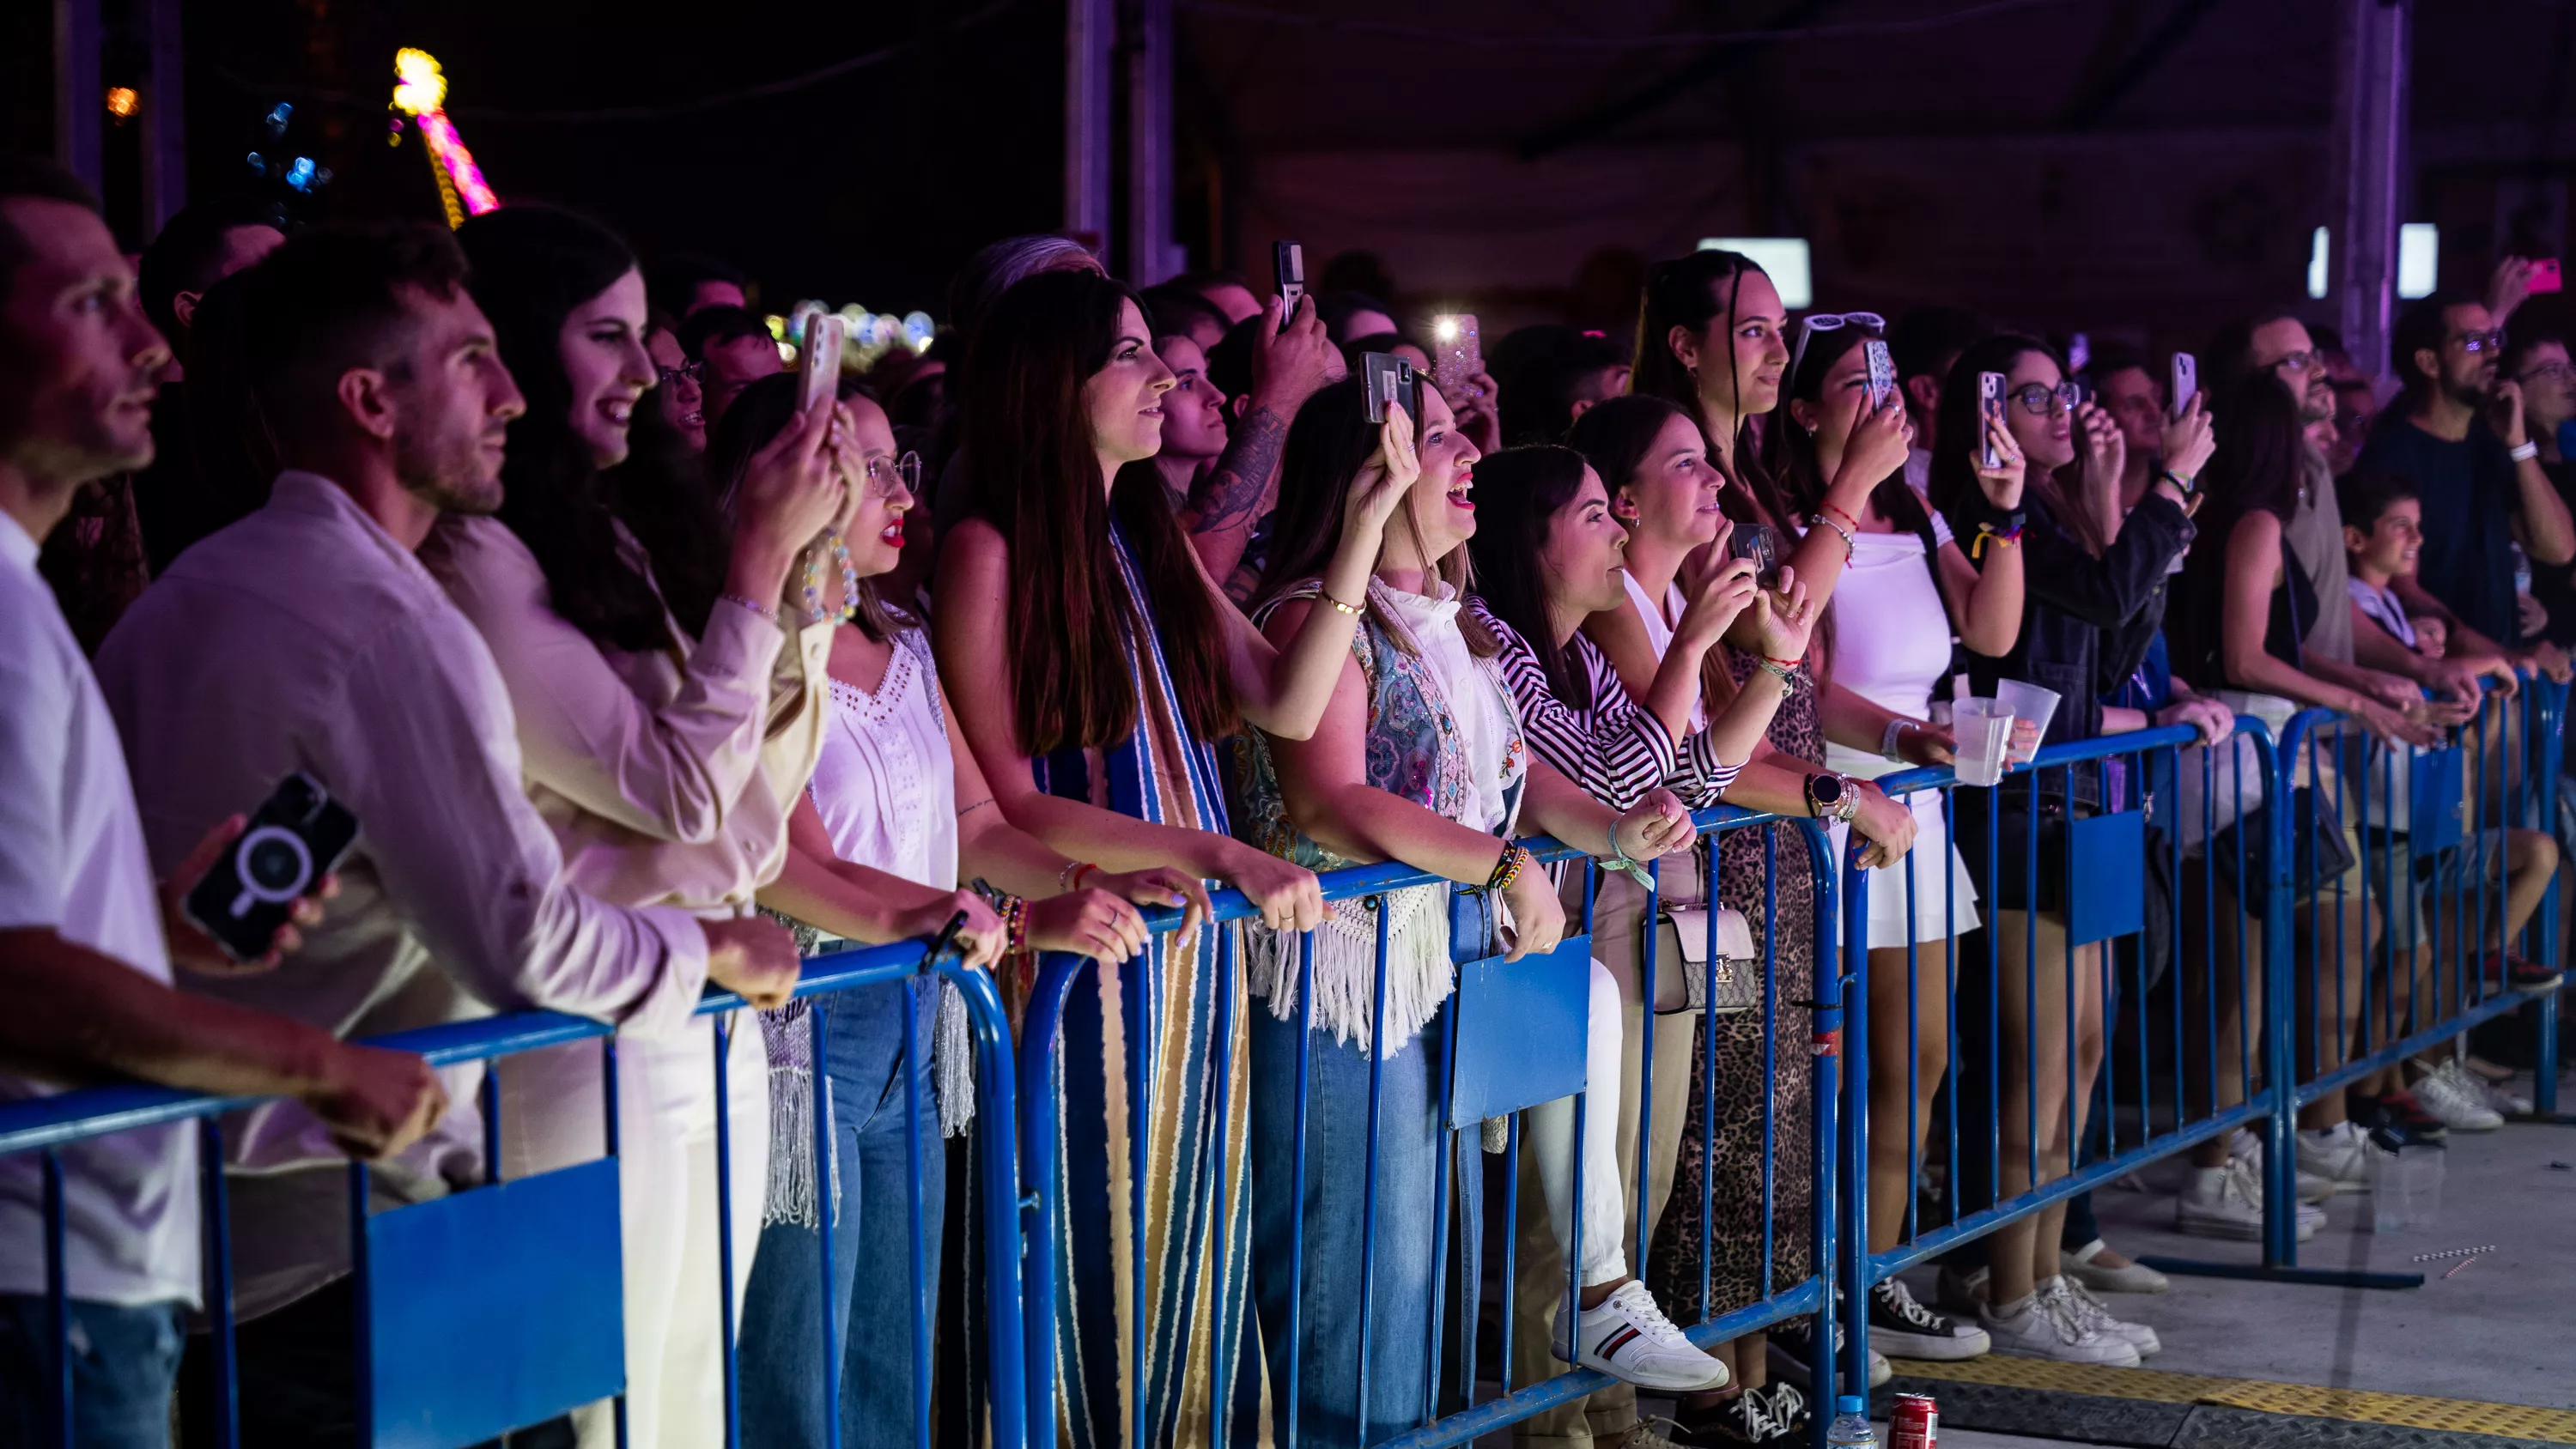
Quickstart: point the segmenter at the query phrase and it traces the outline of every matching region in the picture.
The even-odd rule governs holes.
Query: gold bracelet
[[[1362,608],[1345,603],[1325,593],[1319,593],[1318,597],[1334,609],[1345,615],[1356,617],[1362,613]]]

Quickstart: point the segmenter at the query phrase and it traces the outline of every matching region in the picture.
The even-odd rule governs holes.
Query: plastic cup
[[[2058,693],[2023,681],[2003,680],[1998,682],[1995,702],[1999,707],[2009,710],[2015,719],[2033,721],[2037,735],[2043,738],[2063,698]]]
[[[1996,700],[1965,697],[1954,702],[1952,724],[1956,744],[1955,777],[1962,784],[1992,787],[2000,782],[2014,718],[2013,713]]]

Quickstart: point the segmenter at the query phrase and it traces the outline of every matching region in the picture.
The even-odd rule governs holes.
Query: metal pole
[[[1140,0],[1128,55],[1128,192],[1127,279],[1141,287],[1160,282],[1181,271],[1172,242],[1173,124],[1172,89],[1174,28],[1173,0]]]
[[[2330,145],[2335,207],[2329,245],[2330,274],[2336,279],[2337,319],[2350,354],[2366,372],[2385,372],[2390,364],[2387,348],[2394,315],[2397,236],[2403,199],[2409,81],[2407,60],[2412,0],[2338,0],[2334,126]]]
[[[148,57],[147,87],[140,120],[143,127],[144,227],[146,235],[156,235],[185,204],[187,194],[184,65],[180,0],[148,0],[146,14]]]
[[[1065,165],[1064,227],[1106,258],[1110,248],[1111,100],[1110,54],[1116,31],[1113,0],[1066,0]]]
[[[53,13],[55,104],[54,146],[56,159],[96,191],[104,191],[101,114],[104,107],[101,0],[54,0]]]

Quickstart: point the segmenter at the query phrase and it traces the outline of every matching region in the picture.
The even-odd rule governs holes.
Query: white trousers
[[[619,1158],[629,1449],[716,1449],[724,1443],[721,1273],[713,1054],[715,1020],[701,1017],[670,1041],[618,1038]],[[500,1068],[504,1176],[514,1178],[594,1159],[605,1149],[599,1043],[586,1042],[510,1057]],[[760,1232],[770,1138],[767,1066],[757,1020],[748,1012],[734,1012],[726,1066],[731,1107],[728,1132],[734,1318],[739,1321]],[[614,1405],[603,1401],[575,1412],[582,1449],[605,1449],[614,1444]]]
[[[1600,961],[1590,962],[1586,1057],[1587,1088],[1582,1137],[1581,1282],[1587,1286],[1613,1281],[1628,1275],[1624,1243],[1624,1200],[1617,1142],[1622,1087],[1623,1037],[1620,995],[1616,981]],[[1540,1175],[1560,1254],[1574,1256],[1572,1225],[1577,1217],[1574,1199],[1575,1101],[1570,1096],[1530,1108],[1527,1113],[1528,1142]]]

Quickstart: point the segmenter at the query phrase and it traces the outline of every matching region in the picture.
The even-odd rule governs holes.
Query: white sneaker
[[[2487,1104],[2499,1114],[2507,1117],[2524,1116],[2530,1115],[2535,1108],[2531,1099],[2511,1091],[2505,1082],[2484,1086]]]
[[[2160,1352],[2160,1339],[2151,1327],[2118,1319],[2082,1285],[2060,1275],[2040,1287],[2041,1295],[2057,1297],[2065,1310],[2076,1322],[2106,1336],[2125,1341],[2142,1357]]]
[[[2337,1188],[2331,1179],[2297,1168],[2294,1163],[2295,1197],[2303,1204],[2319,1203],[2335,1195]],[[2260,1137],[2249,1129],[2239,1129],[2231,1137],[2230,1154],[2233,1159],[2246,1163],[2254,1172],[2258,1183],[2262,1180],[2262,1147]]]
[[[2098,1255],[2108,1246],[2098,1238],[2080,1249],[2060,1252],[2061,1271],[2096,1292],[2152,1294],[2168,1291],[2171,1281],[2162,1273],[2142,1263],[2133,1262],[2116,1269],[2099,1264]]]
[[[2107,1366],[2136,1367],[2140,1361],[2137,1349],[2124,1339],[2110,1336],[2076,1321],[2063,1303],[2064,1296],[2038,1292],[2014,1305],[2011,1312],[1999,1313],[1989,1308],[1980,1311],[1980,1322],[1988,1331],[1996,1353]]]
[[[2233,1158],[2223,1168],[2194,1168],[2176,1200],[2176,1229],[2182,1233],[2236,1241],[2261,1241],[2264,1229],[2264,1208],[2261,1182],[2247,1163]],[[2323,1219],[2322,1210],[2300,1204],[2295,1235],[2300,1243],[2310,1239]]]
[[[2473,1080],[2455,1058],[2444,1062],[2412,1087],[2418,1102],[2448,1128],[2467,1131],[2488,1131],[2500,1128],[2505,1120],[2489,1103],[2486,1085]]]
[[[1612,1292],[1601,1304],[1578,1312],[1577,1347],[1570,1352],[1565,1340],[1561,1313],[1554,1344],[1555,1356],[1638,1386],[1670,1393],[1702,1392],[1722,1388],[1730,1381],[1727,1366],[1690,1342],[1664,1314],[1643,1284],[1632,1279]]]
[[[2298,1129],[2294,1133],[2297,1170],[2328,1179],[2338,1194],[2367,1192],[2370,1180],[2367,1138],[2357,1125],[2347,1121],[2330,1128],[2315,1130]]]

